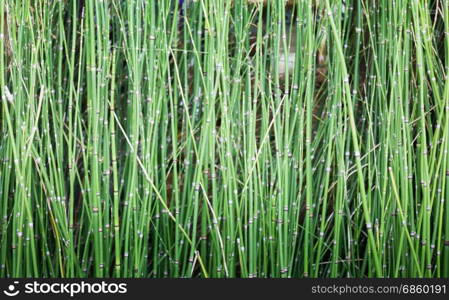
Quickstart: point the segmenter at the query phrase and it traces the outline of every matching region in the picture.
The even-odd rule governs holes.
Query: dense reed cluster
[[[298,0],[294,1],[202,0],[181,1],[169,0],[0,0],[0,217],[0,277],[449,277],[449,0]]]

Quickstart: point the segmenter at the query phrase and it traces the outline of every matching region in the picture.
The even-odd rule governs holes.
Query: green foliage
[[[265,5],[239,0],[205,0],[181,1],[159,0],[22,0],[0,1],[0,133],[0,277],[449,277],[449,0],[354,0],[296,1],[292,7],[276,0]]]

